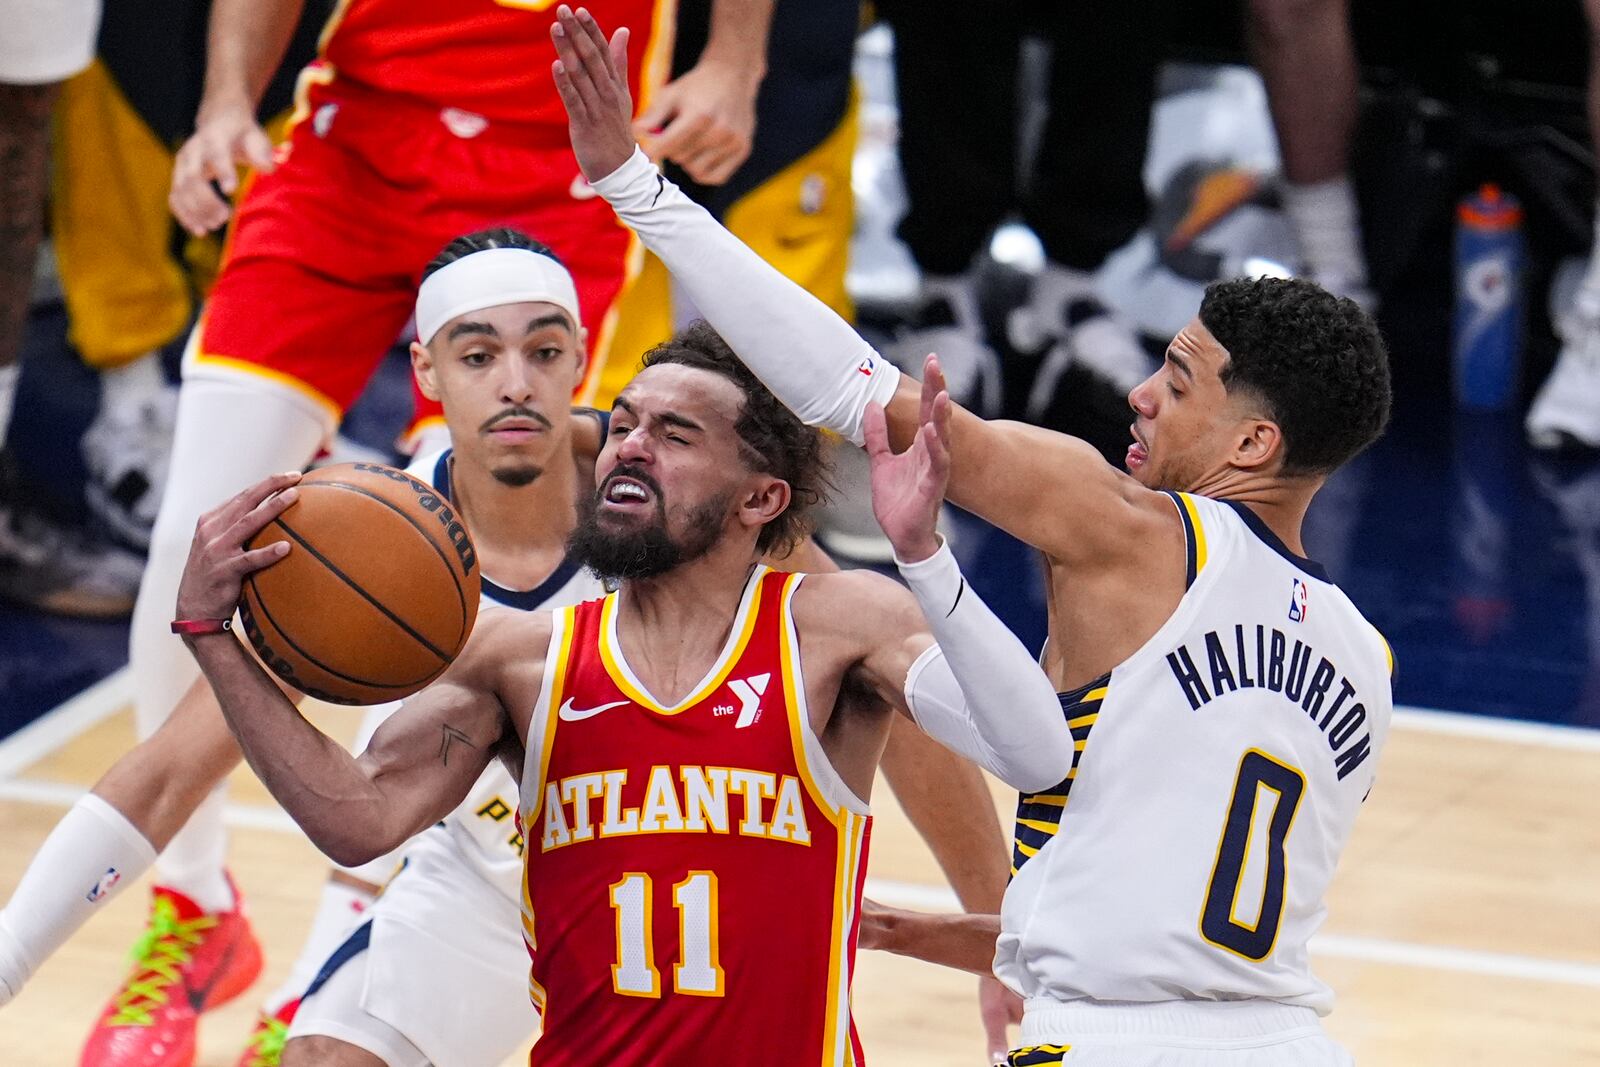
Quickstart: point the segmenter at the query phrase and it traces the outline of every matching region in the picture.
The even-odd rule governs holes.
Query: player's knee
[[[346,1042],[323,1036],[307,1036],[293,1039],[285,1045],[281,1061],[282,1067],[387,1067],[383,1060],[369,1052]]]
[[[1250,0],[1251,33],[1261,42],[1268,45],[1294,39],[1304,33],[1307,27],[1330,17],[1343,17],[1346,0]]]

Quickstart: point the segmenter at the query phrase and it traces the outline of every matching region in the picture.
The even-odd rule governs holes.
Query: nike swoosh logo
[[[225,948],[220,959],[203,985],[197,986],[186,986],[188,998],[192,1007],[197,1014],[205,1011],[208,1006],[207,1002],[212,990],[219,979],[225,972],[238,945],[238,939],[234,938]]]
[[[572,199],[582,201],[592,199],[599,195],[580,172],[573,180],[569,188],[569,194]]]
[[[573,708],[573,700],[570,698],[561,705],[557,716],[563,721],[581,721],[592,717],[612,708],[629,704],[627,700],[615,701],[590,708],[580,709]]]

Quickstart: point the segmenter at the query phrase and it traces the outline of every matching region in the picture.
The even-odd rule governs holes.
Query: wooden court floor
[[[1368,1067],[1600,1064],[1600,734],[1416,712],[1397,722],[1378,779],[1332,892],[1329,921],[1312,948],[1316,969],[1339,995],[1327,1028]],[[69,803],[132,741],[132,722],[116,675],[37,726],[0,745],[0,898],[10,895],[27,861]],[[141,885],[123,893],[40,971],[23,995],[0,1013],[0,1063],[12,1067],[75,1065],[83,1036],[122,971],[122,960],[142,920],[146,899]],[[977,1067],[985,1062],[972,978],[897,958],[863,953],[855,986],[856,1012],[870,1062],[877,1067]],[[284,976],[307,924],[325,866],[245,768],[231,789],[232,864],[268,953],[268,970],[253,994],[272,988]],[[880,787],[868,892],[893,904],[938,907],[950,899],[936,868],[886,790]],[[253,1020],[254,1002],[249,994],[202,1019],[200,1064],[231,1067]],[[322,720],[333,733],[349,733],[356,717],[332,709]],[[1007,822],[1012,800],[996,785],[995,800]]]

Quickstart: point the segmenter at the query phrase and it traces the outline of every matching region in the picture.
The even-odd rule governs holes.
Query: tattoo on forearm
[[[459,742],[475,750],[479,747],[473,744],[467,734],[449,725],[442,725],[442,731],[441,746],[439,752],[439,758],[444,765],[448,767],[448,755],[452,742]]]

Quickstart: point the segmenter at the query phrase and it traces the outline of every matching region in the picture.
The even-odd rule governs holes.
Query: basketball
[[[371,705],[407,697],[438,677],[463,647],[472,629],[479,606],[480,576],[472,540],[451,505],[427,484],[396,469],[377,464],[346,463],[310,472],[299,483],[299,498],[249,543],[251,549],[287,539],[293,547],[286,557],[246,579],[239,609],[246,637],[269,670],[286,683],[314,698],[337,704]]]

